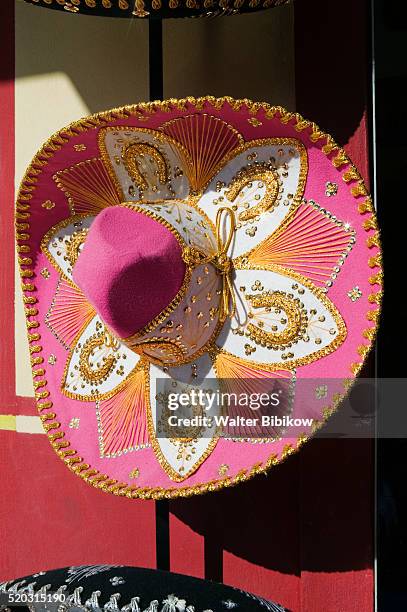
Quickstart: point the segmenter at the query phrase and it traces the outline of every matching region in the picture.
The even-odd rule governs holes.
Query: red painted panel
[[[370,440],[325,440],[319,439],[310,444],[301,455],[301,482],[300,486],[301,522],[301,610],[308,612],[347,612],[360,611],[367,612],[373,610],[373,510],[374,506],[373,483],[373,446]]]
[[[0,243],[2,247],[2,253],[0,275],[0,291],[2,306],[0,310],[0,328],[2,332],[2,340],[0,344],[0,377],[1,401],[3,405],[7,404],[11,407],[15,405],[14,342],[14,223],[13,219],[14,207],[14,1],[1,2],[0,11],[0,55],[2,59],[0,63],[0,106],[2,113],[0,124],[0,183],[2,187],[0,191]]]
[[[244,559],[235,556],[225,551],[223,556],[224,564],[224,582],[260,595],[276,602],[283,603],[290,610],[300,610],[300,576],[293,574],[286,574],[263,567],[249,562]]]
[[[0,5],[0,107],[1,111],[0,130],[0,236],[1,254],[0,277],[0,296],[1,300],[0,317],[1,340],[0,345],[0,409],[3,413],[22,414],[37,414],[32,398],[17,397],[15,391],[14,301],[15,266],[14,225],[14,162],[15,154],[14,129],[14,0],[4,0]]]
[[[51,448],[45,436],[1,431],[0,436],[0,463],[1,485],[0,520],[0,580],[13,578],[46,569],[83,564],[123,564],[155,567],[155,515],[153,502],[129,500],[98,491],[70,472]]]

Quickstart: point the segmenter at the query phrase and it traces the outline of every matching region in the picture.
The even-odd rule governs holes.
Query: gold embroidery
[[[216,254],[206,257],[196,249],[189,247],[184,248],[182,255],[184,261],[191,269],[206,263],[212,263],[222,276],[222,283],[221,298],[219,310],[219,318],[222,323],[227,317],[232,318],[236,310],[236,303],[231,275],[233,266],[230,258],[228,257],[227,252],[233,239],[235,228],[235,218],[233,213],[228,207],[224,207],[218,210],[216,218],[216,229],[217,249]],[[222,236],[222,220],[226,215],[229,219],[229,228],[227,237],[224,243]],[[197,283],[202,284],[202,278],[198,276]],[[213,319],[211,312],[218,312],[213,308],[209,311]],[[203,314],[201,311],[197,318],[202,318]]]
[[[95,215],[105,208],[118,204],[121,200],[115,188],[115,184],[110,175],[107,168],[101,159],[97,158],[93,158],[78,163],[56,173],[53,178],[57,185],[63,192],[67,199],[72,215],[81,214]]]
[[[382,285],[383,281],[383,272],[381,271],[375,274],[370,277],[369,278],[369,283],[372,285],[376,284],[378,285]]]
[[[223,464],[219,466],[218,473],[221,476],[225,476],[228,472],[230,468],[229,469],[229,465],[225,464]]]
[[[109,332],[105,331],[104,333],[98,332],[89,338],[85,343],[81,351],[79,359],[79,369],[82,376],[88,383],[99,383],[107,379],[112,371],[117,360],[113,354],[101,357],[102,363],[96,363],[96,369],[90,360],[96,349],[100,349],[104,347],[116,349],[118,345],[116,340],[111,336]]]
[[[73,268],[80,254],[80,250],[86,239],[88,231],[86,228],[81,230],[73,233],[66,246],[66,253],[70,263]]]
[[[361,214],[366,214],[364,213],[369,212],[373,213],[374,212],[373,203],[371,197],[368,197],[366,200],[358,205],[358,212]]]
[[[179,153],[184,172],[190,184],[192,194],[201,194],[212,178],[220,168],[229,155],[245,142],[243,137],[235,128],[225,121],[206,113],[187,115],[169,121],[160,126],[160,130],[174,139],[175,146]]]
[[[262,122],[257,119],[258,118],[252,117],[247,120],[252,126],[256,128],[262,126]]]
[[[78,227],[82,225],[83,220],[87,219],[91,215],[85,214],[79,214],[74,216],[68,217],[50,228],[43,238],[42,238],[40,247],[43,252],[56,270],[59,272],[66,282],[76,288],[76,286],[71,279],[65,273],[49,250],[49,243],[55,238],[59,231],[71,225],[74,227]]]
[[[47,200],[42,203],[42,207],[47,210],[50,210],[54,208],[55,206],[55,202],[50,201],[52,200]]]
[[[191,269],[193,269],[207,262],[207,256],[200,251],[196,248],[191,246],[187,246],[183,248],[182,254],[182,258],[185,264]]]
[[[234,213],[228,208],[222,208],[218,210],[216,220],[216,232],[218,247],[217,253],[209,260],[219,271],[222,277],[222,291],[219,312],[219,320],[223,323],[228,318],[233,318],[236,310],[236,303],[232,279],[231,275],[232,271],[232,262],[227,253],[233,238],[235,229]],[[222,218],[226,215],[229,219],[230,225],[228,234],[225,242],[222,241],[221,232]]]
[[[285,326],[282,331],[277,331],[277,325],[270,325],[271,330],[264,329],[260,324],[264,325],[264,321],[259,321],[257,325],[249,323],[247,327],[250,338],[255,342],[266,347],[280,350],[290,346],[304,336],[306,332],[308,321],[306,311],[298,298],[294,298],[281,291],[267,292],[257,295],[250,295],[246,296],[253,308],[258,309],[263,308],[265,313],[270,313],[274,311],[274,314],[280,317],[281,324]],[[283,311],[284,316],[280,316]]]
[[[144,355],[148,360],[160,366],[171,363],[173,364],[182,360],[187,352],[186,348],[179,342],[173,340],[160,338],[150,338],[133,345],[131,348],[142,356]]]
[[[191,476],[206,460],[212,453],[218,442],[218,437],[212,438],[207,447],[198,460],[188,472],[181,474],[173,469],[162,452],[159,442],[157,438],[151,405],[151,392],[150,381],[151,375],[147,363],[144,364],[146,376],[146,384],[147,390],[146,394],[147,414],[147,421],[150,440],[156,457],[160,465],[169,477],[169,478],[175,482],[182,482]],[[185,487],[185,490],[190,489],[190,487]],[[176,490],[183,490],[181,489],[173,489]]]
[[[326,295],[322,288],[317,287],[307,278],[298,273],[284,268],[277,265],[265,265],[259,266],[240,261],[235,262],[236,269],[251,270],[269,270],[298,281],[310,290],[319,300],[328,311],[333,318],[337,329],[337,333],[330,344],[325,347],[305,356],[294,359],[287,357],[287,361],[272,364],[274,369],[282,369],[293,368],[309,364],[328,355],[338,348],[344,341],[347,335],[347,331],[345,323],[340,313],[331,301]],[[266,364],[261,363],[263,368]]]
[[[244,188],[251,187],[251,182],[258,181],[264,184],[266,192],[258,203],[238,214],[239,221],[247,221],[255,218],[259,215],[265,212],[272,211],[275,205],[279,191],[279,180],[276,172],[271,169],[265,164],[254,164],[256,165],[247,167],[238,172],[236,176],[233,180],[230,188],[226,191],[225,195],[230,202],[235,202],[238,197],[242,197]]]
[[[348,183],[352,181],[357,180],[360,178],[359,174],[357,170],[354,166],[352,166],[348,169],[347,169],[342,178],[343,178],[344,182]]]
[[[146,176],[142,171],[140,167],[140,159],[149,159],[150,163],[154,163],[157,169],[157,175],[158,179],[161,184],[166,184],[169,180],[167,164],[162,154],[157,148],[150,144],[146,143],[137,143],[128,145],[122,154],[125,167],[133,181],[135,182],[141,193],[149,188],[153,191],[159,190],[152,180],[155,175],[153,172],[151,176]]]

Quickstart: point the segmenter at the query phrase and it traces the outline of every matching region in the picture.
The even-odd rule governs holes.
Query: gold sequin
[[[42,207],[47,210],[50,210],[54,208],[56,203],[50,200],[47,200],[42,203]]]
[[[338,190],[338,186],[337,183],[331,182],[327,182],[325,186],[325,195],[328,197],[332,197],[336,195],[337,195]]]
[[[256,118],[254,117],[248,119],[248,123],[252,125],[252,126],[256,128],[262,126],[262,122]]]
[[[327,397],[328,388],[327,385],[319,385],[315,390],[315,395],[316,399],[323,399]]]

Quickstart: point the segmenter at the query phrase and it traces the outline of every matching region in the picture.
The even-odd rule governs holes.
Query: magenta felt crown
[[[199,493],[234,484],[266,470],[297,449],[327,419],[359,371],[373,341],[380,312],[382,273],[379,235],[372,203],[362,178],[343,150],[314,124],[279,107],[229,99],[190,99],[124,107],[75,122],[47,141],[28,169],[18,195],[16,223],[29,339],[38,406],[55,450],[76,473],[94,486],[126,497],[169,497]],[[211,423],[199,423],[187,437],[168,429],[167,395],[199,387],[213,392],[248,395],[285,384],[278,415],[308,419],[301,427],[229,428],[222,432]],[[309,384],[299,395],[292,392],[296,380]],[[192,415],[202,408],[189,406]]]
[[[145,214],[122,207],[112,207],[102,211],[95,220],[87,234],[85,242],[73,269],[73,279],[108,326],[120,338],[125,339],[139,332],[168,306],[178,293],[184,281],[186,267],[182,257],[182,248],[172,232],[166,227]]]

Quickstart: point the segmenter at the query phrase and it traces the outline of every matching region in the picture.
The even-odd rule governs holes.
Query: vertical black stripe
[[[149,79],[150,101],[159,100],[163,100],[163,56],[162,33],[162,19],[149,19]]]
[[[161,500],[155,502],[156,512],[156,563],[158,569],[169,571],[170,567],[169,531],[169,500]]]
[[[151,101],[163,98],[163,59],[162,36],[162,23],[161,19],[149,19],[149,96]],[[168,500],[161,500],[156,502],[155,506],[156,514],[156,558],[157,568],[163,570],[170,570],[169,531],[169,504]]]

